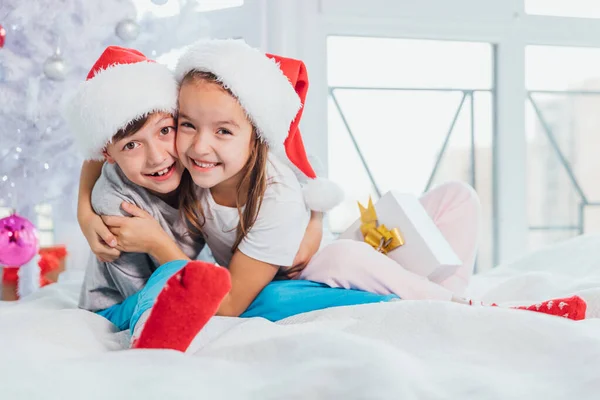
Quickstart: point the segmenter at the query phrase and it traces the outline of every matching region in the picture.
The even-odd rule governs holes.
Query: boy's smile
[[[147,173],[143,174],[145,175],[149,178],[156,180],[154,181],[160,182],[168,180],[176,171],[176,166],[177,162],[173,162],[171,165],[163,169],[161,169],[155,172]]]

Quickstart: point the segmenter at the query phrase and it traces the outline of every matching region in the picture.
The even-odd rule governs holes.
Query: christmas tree
[[[61,114],[61,108],[66,98],[85,78],[92,64],[107,45],[124,45],[134,47],[152,57],[156,57],[190,43],[194,40],[208,35],[208,20],[196,11],[199,4],[195,1],[179,2],[159,0],[117,0],[92,1],[80,0],[38,0],[31,2],[16,0],[4,0],[0,5],[0,23],[6,34],[4,45],[0,49],[0,138],[0,207],[10,207],[24,215],[33,216],[33,206],[42,203],[56,204],[55,209],[73,208],[81,162]],[[140,15],[134,3],[148,11],[165,10],[166,17],[158,18],[153,13]]]
[[[0,3],[0,22],[6,33],[4,45],[0,50],[0,124],[0,206],[9,207],[28,217],[32,216],[34,206],[41,203],[51,203],[60,206],[72,206],[81,161],[72,145],[72,140],[65,127],[60,108],[64,99],[85,77],[94,60],[106,45],[118,43],[114,27],[122,20],[136,16],[136,10],[131,0],[109,0],[97,1],[75,0],[38,0],[31,2],[16,0],[5,0]]]
[[[63,104],[85,78],[96,59],[108,45],[118,45],[136,48],[153,58],[177,50],[197,39],[208,35],[209,28],[202,4],[196,0],[102,0],[38,0],[31,2],[20,0],[3,0],[0,4],[0,207],[8,207],[35,223],[35,207],[40,204],[51,204],[55,223],[64,223],[75,220],[79,173],[82,161],[62,116]],[[18,275],[28,275],[27,284],[36,286],[37,260],[33,259]],[[20,287],[21,294],[30,293],[34,287]],[[226,2],[230,7],[241,2]]]

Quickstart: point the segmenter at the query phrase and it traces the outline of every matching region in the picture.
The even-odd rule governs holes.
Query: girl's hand
[[[101,217],[92,212],[79,218],[80,227],[92,251],[101,262],[111,262],[115,260],[119,257],[121,252],[116,248],[117,244],[117,241],[115,237],[104,223]]]
[[[116,248],[126,252],[151,253],[154,248],[166,239],[170,241],[170,238],[156,220],[147,212],[128,202],[123,202],[121,205],[122,209],[133,216],[129,217],[117,216],[103,216],[102,219],[109,229],[112,234],[114,234],[118,243]]]
[[[286,270],[285,276],[289,279],[297,279],[302,271],[308,264],[314,255],[319,249],[322,239],[323,232],[322,225],[322,213],[315,212],[311,212],[311,218],[307,227],[306,231],[294,260],[292,267]]]

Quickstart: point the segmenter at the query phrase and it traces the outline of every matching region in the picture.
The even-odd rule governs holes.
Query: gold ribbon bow
[[[377,251],[385,254],[405,244],[405,241],[402,234],[398,228],[394,228],[390,230],[383,224],[379,225],[375,209],[372,202],[372,199],[369,197],[368,207],[365,208],[359,201],[358,204],[361,215],[361,224],[360,229],[366,243],[372,246]]]

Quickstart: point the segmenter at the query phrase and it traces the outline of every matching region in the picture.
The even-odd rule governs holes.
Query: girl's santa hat
[[[192,71],[209,72],[215,75],[238,100],[256,129],[259,136],[269,144],[270,148],[276,152],[283,144],[288,160],[309,179],[303,190],[306,204],[313,211],[328,211],[343,200],[343,192],[335,183],[323,178],[318,178],[308,160],[299,128],[299,124],[308,88],[308,77],[305,65],[302,61],[263,53],[238,40],[201,40],[193,45],[183,54],[178,63],[175,74],[178,81],[182,81],[186,74]]]
[[[157,111],[175,114],[177,106],[178,87],[172,72],[165,66],[151,60],[137,50],[113,46],[108,46],[90,71],[85,82],[81,84],[73,98],[66,105],[64,114],[77,143],[86,159],[103,159],[102,151],[116,133],[135,120]]]

